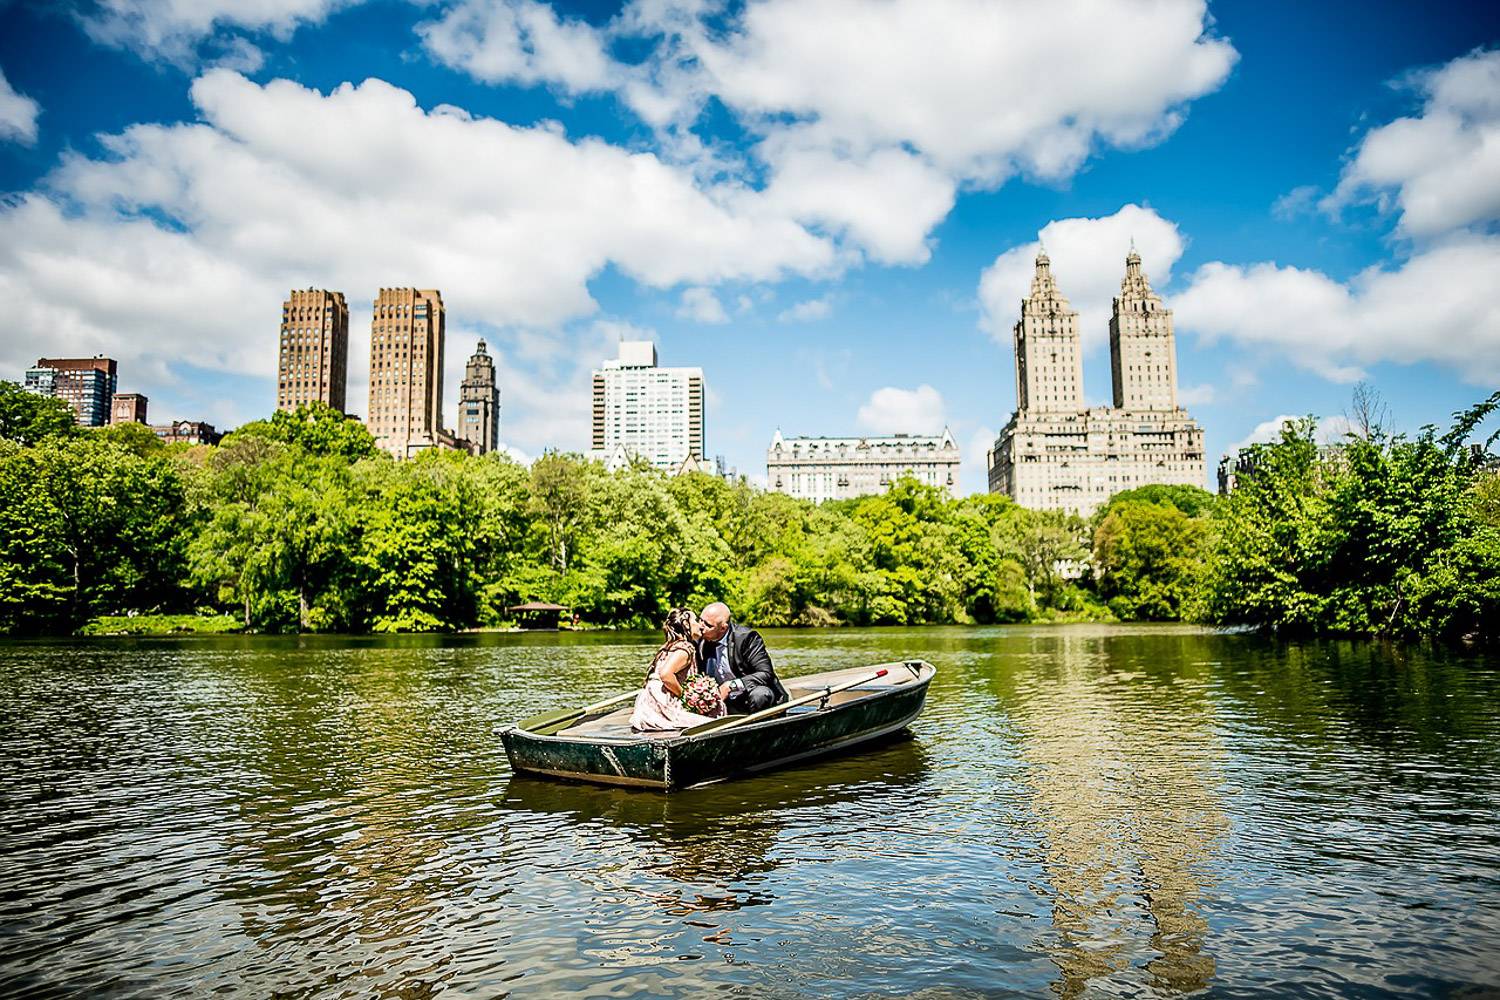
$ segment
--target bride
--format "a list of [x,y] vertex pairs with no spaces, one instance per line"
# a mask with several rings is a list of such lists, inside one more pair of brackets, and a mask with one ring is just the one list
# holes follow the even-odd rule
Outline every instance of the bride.
[[702,723],[724,714],[722,701],[713,715],[702,715],[687,709],[680,700],[684,683],[693,672],[697,658],[694,643],[703,628],[694,611],[679,608],[669,611],[663,627],[666,641],[653,656],[644,689],[638,695],[630,721],[632,730],[678,730]]

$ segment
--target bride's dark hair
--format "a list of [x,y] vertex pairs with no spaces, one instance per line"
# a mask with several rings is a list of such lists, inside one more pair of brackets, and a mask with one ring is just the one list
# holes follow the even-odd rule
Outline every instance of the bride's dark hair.
[[690,646],[693,640],[692,631],[693,624],[697,621],[697,615],[692,610],[685,608],[674,608],[669,611],[663,624],[663,630],[666,641],[659,647],[651,661],[651,669],[672,649],[685,642]]

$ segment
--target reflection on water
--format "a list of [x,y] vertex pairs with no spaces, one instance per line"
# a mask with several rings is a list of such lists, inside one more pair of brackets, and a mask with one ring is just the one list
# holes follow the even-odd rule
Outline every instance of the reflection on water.
[[941,670],[911,737],[831,760],[673,796],[511,777],[495,732],[501,723],[634,685],[655,640],[643,634],[66,642],[0,644],[0,995],[281,996],[695,995],[720,988],[759,996],[1464,995],[1500,986],[1500,676],[1477,657],[1346,643],[1289,645],[1185,629],[1084,626],[767,633],[784,674],[922,656]]
[[1061,633],[1037,638],[1026,658],[1034,661],[1005,704],[1027,765],[1024,774],[1044,842],[1046,879],[1052,890],[1053,957],[1061,973],[1054,990],[1064,997],[1081,996],[1093,981],[1125,972],[1141,953],[1156,953],[1143,965],[1144,983],[1168,993],[1197,991],[1210,983],[1216,965],[1204,948],[1208,923],[1197,907],[1203,873],[1211,869],[1212,850],[1228,826],[1217,791],[1222,755],[1200,671],[1175,671],[1165,692],[1146,672],[1117,669],[1104,643],[1084,635]]

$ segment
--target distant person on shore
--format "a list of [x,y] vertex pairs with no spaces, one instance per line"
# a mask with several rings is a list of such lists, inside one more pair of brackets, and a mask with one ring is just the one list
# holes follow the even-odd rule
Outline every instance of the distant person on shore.
[[637,731],[664,731],[685,729],[723,715],[725,711],[723,701],[711,687],[707,692],[689,690],[688,701],[704,711],[693,711],[684,704],[684,689],[693,686],[691,676],[697,663],[696,641],[703,630],[699,619],[690,609],[679,608],[669,611],[663,626],[665,641],[652,658],[643,690],[638,695],[630,720],[631,729]]
[[778,679],[762,638],[757,631],[732,621],[730,609],[720,601],[703,608],[698,645],[699,670],[719,682],[719,692],[730,714],[746,714],[769,708],[787,700],[788,695]]

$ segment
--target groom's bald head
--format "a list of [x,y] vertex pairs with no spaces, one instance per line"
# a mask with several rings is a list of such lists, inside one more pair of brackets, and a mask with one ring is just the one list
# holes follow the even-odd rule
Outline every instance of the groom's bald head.
[[713,641],[721,639],[727,630],[727,626],[730,619],[730,609],[723,602],[714,602],[705,607],[700,617],[703,627],[702,639]]

